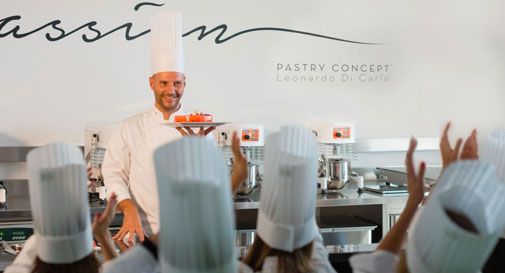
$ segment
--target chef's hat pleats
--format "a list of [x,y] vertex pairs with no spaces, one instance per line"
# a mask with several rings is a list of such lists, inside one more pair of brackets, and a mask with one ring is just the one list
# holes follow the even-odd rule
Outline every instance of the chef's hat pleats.
[[233,210],[230,178],[222,152],[211,142],[205,138],[195,137],[186,137],[180,140],[164,145],[157,149],[154,155],[155,168],[157,177],[160,205],[160,261],[163,272],[203,272],[207,273],[228,272],[236,272],[236,259],[234,253],[233,231],[235,224]]
[[67,144],[57,143],[38,148],[28,153],[27,164],[30,179],[29,187],[31,207],[37,241],[37,255],[44,261],[48,263],[62,264],[75,262],[92,253],[92,238],[90,222],[90,213],[87,194],[86,178],[86,170],[82,153],[78,148]]
[[180,12],[172,11],[162,11],[151,18],[151,59],[152,73],[153,75],[160,72],[176,72],[185,73],[184,64],[184,60],[182,24],[182,16]]
[[315,207],[317,192],[316,184],[317,174],[317,155],[316,140],[314,134],[306,128],[293,126],[282,127],[280,132],[273,134],[267,139],[265,149],[265,171],[260,200],[260,208],[258,214],[257,233],[272,248],[291,252],[310,243],[315,237],[317,233],[317,226],[315,222]]
[[[497,227],[505,225],[505,218],[502,211],[495,209],[505,204],[505,184],[500,182],[497,176],[496,169],[492,164],[485,163],[479,160],[463,160],[452,164],[442,173],[433,196],[440,194],[447,191],[457,192],[458,194],[446,195],[446,207],[453,209],[457,209],[464,212],[475,221],[479,223],[480,232],[489,234],[497,232]],[[485,202],[483,202],[475,196],[485,196]],[[479,209],[483,209],[483,213],[479,213]]]
[[[448,272],[475,273],[483,266],[498,240],[498,235],[505,225],[504,217],[500,215],[505,209],[505,201],[502,197],[505,193],[505,186],[498,181],[494,166],[475,160],[469,160],[452,163],[444,172],[440,178],[436,188],[428,202],[421,211],[415,226],[410,230],[407,251],[407,260],[410,272],[415,273],[441,273]],[[446,211],[457,213],[468,218],[479,232],[475,233],[464,229],[452,221]]]
[[491,132],[486,141],[481,158],[484,161],[491,164],[494,164],[497,170],[498,176],[501,181],[505,184],[505,130],[498,130]]

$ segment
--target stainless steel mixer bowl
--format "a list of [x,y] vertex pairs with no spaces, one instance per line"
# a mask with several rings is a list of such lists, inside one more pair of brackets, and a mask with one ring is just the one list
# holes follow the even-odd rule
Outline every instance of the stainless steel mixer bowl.
[[327,158],[328,182],[328,190],[341,190],[350,182],[351,165],[349,160],[340,158]]

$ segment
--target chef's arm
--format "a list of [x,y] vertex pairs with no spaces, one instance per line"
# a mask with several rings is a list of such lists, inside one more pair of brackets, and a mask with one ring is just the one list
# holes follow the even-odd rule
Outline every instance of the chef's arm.
[[108,143],[102,167],[102,172],[104,179],[104,183],[108,192],[113,192],[117,195],[118,209],[123,213],[124,217],[123,224],[119,232],[112,238],[115,240],[121,240],[129,233],[129,241],[133,242],[135,238],[135,232],[142,241],[144,236],[142,229],[140,217],[136,205],[132,199],[128,187],[131,157],[127,142],[127,137],[123,129],[121,123],[119,127],[111,136]]
[[128,187],[129,182],[130,164],[131,161],[130,150],[127,144],[127,138],[123,131],[124,131],[121,124],[118,129],[112,134],[107,146],[104,157],[101,171],[104,179],[104,183],[108,192],[110,193],[114,192],[117,196],[118,203],[120,203],[126,199],[131,199]]

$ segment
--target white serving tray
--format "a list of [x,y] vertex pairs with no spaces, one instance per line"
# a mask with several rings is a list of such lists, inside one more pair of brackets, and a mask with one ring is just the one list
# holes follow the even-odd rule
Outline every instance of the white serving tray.
[[163,123],[163,124],[174,128],[181,127],[199,128],[202,127],[215,127],[227,124],[227,122],[172,122],[168,123]]

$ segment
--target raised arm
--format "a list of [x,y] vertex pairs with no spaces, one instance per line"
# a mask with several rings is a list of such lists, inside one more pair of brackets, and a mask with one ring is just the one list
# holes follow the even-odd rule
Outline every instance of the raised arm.
[[396,254],[398,254],[401,248],[409,226],[419,205],[424,197],[424,175],[426,167],[425,163],[421,162],[418,173],[416,173],[413,161],[413,154],[417,145],[417,139],[411,138],[405,161],[407,173],[409,196],[405,207],[399,219],[379,244],[377,250],[384,250]]

